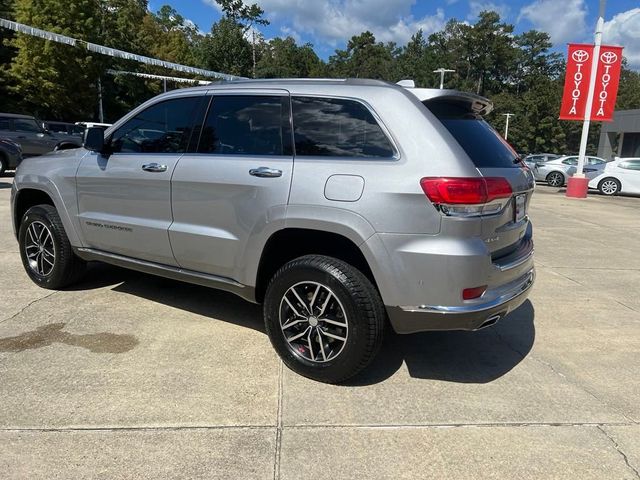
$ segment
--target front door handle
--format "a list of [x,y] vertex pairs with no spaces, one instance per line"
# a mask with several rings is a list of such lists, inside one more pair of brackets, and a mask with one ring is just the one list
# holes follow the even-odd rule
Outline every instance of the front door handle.
[[142,166],[142,170],[149,172],[164,172],[168,169],[166,165],[162,165],[154,162],[155,163],[146,164]]
[[267,167],[260,167],[253,169],[249,170],[249,174],[253,176],[265,178],[274,178],[282,176],[282,171],[278,169],[275,169]]

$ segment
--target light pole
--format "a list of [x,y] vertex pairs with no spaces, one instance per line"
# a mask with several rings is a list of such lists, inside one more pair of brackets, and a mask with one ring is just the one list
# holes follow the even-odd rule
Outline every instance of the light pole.
[[433,71],[433,73],[440,73],[440,89],[443,89],[444,83],[444,74],[447,73],[452,72],[456,72],[454,71],[456,70],[443,68],[442,67]]
[[510,113],[507,113],[503,114],[506,118],[505,128],[504,139],[507,140],[508,138],[509,121],[511,116],[514,116],[514,114]]

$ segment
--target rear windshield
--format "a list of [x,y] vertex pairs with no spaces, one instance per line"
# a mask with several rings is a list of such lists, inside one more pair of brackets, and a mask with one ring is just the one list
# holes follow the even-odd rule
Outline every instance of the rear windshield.
[[513,149],[482,117],[474,113],[464,104],[458,104],[447,101],[433,101],[424,103],[447,129],[457,141],[471,159],[477,168],[516,168],[520,166],[518,154]]

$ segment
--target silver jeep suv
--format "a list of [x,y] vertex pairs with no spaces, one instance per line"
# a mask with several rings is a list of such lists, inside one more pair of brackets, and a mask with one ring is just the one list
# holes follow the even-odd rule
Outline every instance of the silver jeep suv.
[[398,334],[430,330],[476,330],[496,323],[525,300],[534,278],[532,231],[527,212],[534,184],[531,174],[504,140],[481,117],[492,108],[485,98],[455,91],[409,88],[372,80],[268,80],[232,82],[170,92],[149,100],[107,130],[88,129],[84,149],[58,152],[24,161],[17,171],[11,196],[13,221],[25,270],[37,285],[57,290],[77,280],[86,261],[100,261],[166,277],[225,290],[264,305],[264,322],[272,344],[287,366],[301,374],[325,382],[343,382],[366,367],[379,350],[387,319]]

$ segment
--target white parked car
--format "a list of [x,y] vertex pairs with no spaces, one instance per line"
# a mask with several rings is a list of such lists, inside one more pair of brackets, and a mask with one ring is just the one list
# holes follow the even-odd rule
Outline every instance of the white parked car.
[[[577,170],[578,156],[564,156],[544,162],[536,162],[532,170],[536,181],[545,181],[549,186],[556,187],[561,187],[565,185],[569,177],[573,176]],[[584,163],[583,172],[587,178],[591,179],[598,175],[603,171],[607,161],[597,157],[587,156]]]
[[612,162],[607,163],[602,173],[591,180],[589,183],[590,188],[598,189],[603,195],[614,195],[620,193],[640,194],[640,158],[618,158]]

